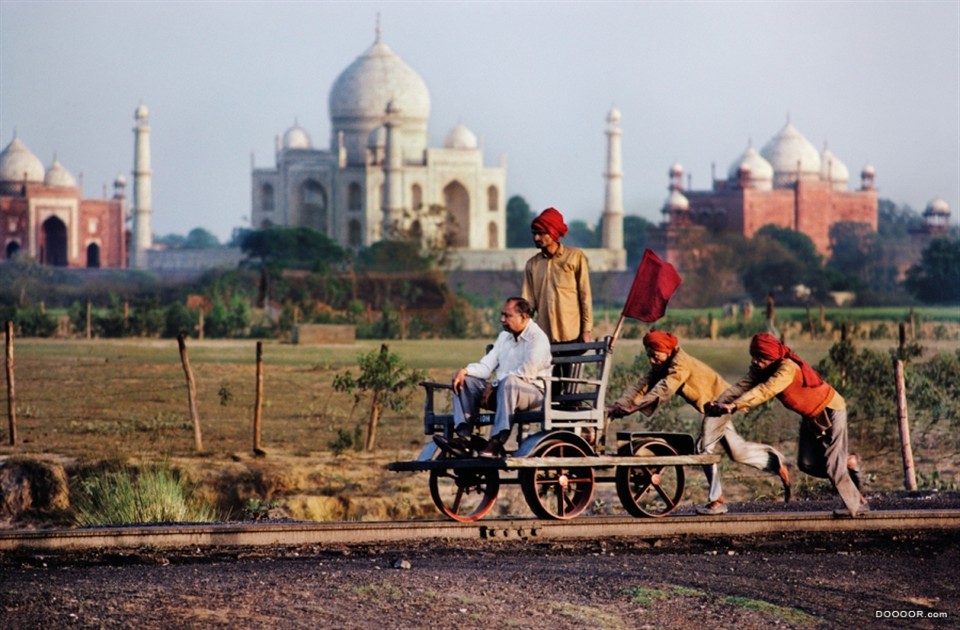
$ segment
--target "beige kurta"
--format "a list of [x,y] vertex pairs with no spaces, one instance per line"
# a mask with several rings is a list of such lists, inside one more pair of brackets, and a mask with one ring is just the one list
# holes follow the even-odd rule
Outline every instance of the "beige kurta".
[[582,334],[592,332],[592,299],[587,258],[582,250],[560,244],[558,251],[551,258],[541,252],[526,261],[522,297],[530,303],[536,313],[536,321],[553,342],[577,340]]

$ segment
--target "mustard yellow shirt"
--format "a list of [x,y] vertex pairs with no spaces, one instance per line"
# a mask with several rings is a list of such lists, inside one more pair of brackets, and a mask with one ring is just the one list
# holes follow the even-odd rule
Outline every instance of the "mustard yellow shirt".
[[560,245],[556,253],[550,258],[540,251],[526,262],[522,292],[521,296],[530,303],[536,313],[536,321],[552,342],[576,340],[583,333],[592,332],[592,299],[587,258],[581,249]]
[[674,394],[678,394],[702,414],[706,403],[714,400],[728,388],[729,384],[714,370],[708,365],[686,353],[679,347],[663,366],[655,367],[626,391],[616,404],[626,408],[638,407],[641,412],[649,416],[664,402],[670,399]]

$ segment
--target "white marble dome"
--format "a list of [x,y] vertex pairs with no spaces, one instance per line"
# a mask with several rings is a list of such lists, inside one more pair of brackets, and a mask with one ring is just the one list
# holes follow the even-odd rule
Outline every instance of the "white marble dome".
[[677,162],[672,165],[669,170],[668,175],[672,177],[678,176],[682,176],[684,172],[684,168],[681,164]]
[[283,149],[312,149],[312,144],[311,137],[305,129],[296,123],[284,133],[283,140]]
[[841,183],[844,190],[849,179],[849,171],[847,166],[838,158],[834,155],[830,149],[825,147],[821,155],[821,168],[820,177],[824,180],[833,182],[836,188]]
[[621,120],[621,114],[620,110],[615,107],[610,110],[608,115],[607,122],[613,124],[618,124]]
[[384,114],[387,104],[392,100],[403,117],[426,120],[430,113],[430,95],[422,78],[384,43],[378,37],[377,41],[342,72],[335,81],[329,93],[329,111],[332,119],[381,118]]
[[788,121],[785,126],[764,146],[760,153],[772,166],[774,173],[774,186],[778,187],[788,185],[796,181],[798,176],[802,179],[819,178],[821,165],[820,152]]
[[454,149],[478,149],[478,141],[477,136],[462,124],[459,124],[451,130],[444,141],[444,147]]
[[765,185],[769,189],[773,179],[774,171],[772,165],[751,146],[748,146],[744,153],[732,162],[728,170],[728,180],[732,182],[738,182],[741,168],[747,169],[750,173],[750,178],[754,185],[758,187]]
[[77,182],[73,175],[54,158],[53,162],[47,170],[44,179],[44,184],[52,187],[73,188],[77,186]]
[[0,182],[7,182],[22,183],[25,178],[27,182],[40,183],[44,181],[45,169],[42,162],[15,135],[14,138],[0,154]]
[[924,212],[924,215],[950,215],[950,208],[948,203],[943,199],[938,197],[929,202]]
[[686,196],[682,194],[679,190],[672,190],[664,205],[664,211],[677,210],[685,211],[689,209],[689,201]]
[[367,146],[372,149],[377,148],[384,148],[386,144],[386,137],[387,133],[385,125],[378,125],[369,133]]
[[141,102],[135,111],[135,120],[147,120],[149,117],[149,111],[147,107]]

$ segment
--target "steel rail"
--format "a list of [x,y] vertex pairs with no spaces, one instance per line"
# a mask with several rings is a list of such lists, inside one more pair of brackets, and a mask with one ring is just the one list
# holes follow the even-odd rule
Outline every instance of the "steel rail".
[[554,521],[531,518],[492,519],[481,522],[465,523],[443,520],[376,522],[219,524],[191,524],[65,529],[0,531],[0,552],[73,552],[112,549],[151,548],[155,549],[324,545],[332,546],[422,542],[432,540],[510,540],[537,541],[614,538],[643,540],[679,537],[724,537],[793,532],[900,532],[925,530],[960,530],[960,510],[920,510],[916,511],[876,511],[854,518],[837,518],[831,512],[775,513],[741,513],[718,516],[679,516],[645,519],[625,517],[583,517],[567,521]]

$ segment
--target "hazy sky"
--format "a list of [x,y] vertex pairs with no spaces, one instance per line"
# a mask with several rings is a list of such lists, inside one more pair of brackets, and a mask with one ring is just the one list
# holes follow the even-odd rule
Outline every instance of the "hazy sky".
[[450,129],[461,121],[482,139],[488,166],[507,157],[507,196],[521,194],[535,211],[553,204],[570,219],[597,220],[603,204],[607,114],[614,105],[622,112],[625,211],[659,222],[671,163],[681,162],[697,189],[709,186],[712,163],[723,174],[751,141],[758,150],[790,120],[819,150],[825,143],[849,168],[854,189],[864,164],[874,165],[880,196],[919,210],[938,195],[950,204],[954,225],[960,214],[960,2],[313,2],[72,2],[0,0],[0,148],[17,135],[47,166],[56,158],[76,176],[82,175],[85,196],[99,198],[120,172],[132,183],[134,111],[141,101],[151,110],[154,234],[181,233],[203,226],[225,241],[235,227],[249,225],[251,152],[258,167],[273,166],[275,138],[298,120],[319,148],[329,148],[328,93],[337,75],[373,43],[378,11],[385,43],[422,76],[431,94],[430,146],[439,146]]

